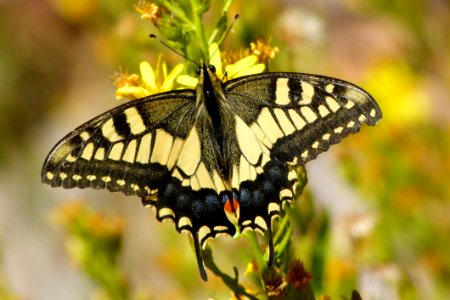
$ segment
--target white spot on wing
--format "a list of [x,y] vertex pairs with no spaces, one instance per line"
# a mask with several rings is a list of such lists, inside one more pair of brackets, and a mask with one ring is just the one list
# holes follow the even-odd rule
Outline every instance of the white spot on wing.
[[204,162],[200,163],[196,172],[196,175],[200,184],[201,188],[206,188],[215,189],[215,186],[212,178],[204,163],[202,163]]
[[279,195],[280,197],[280,199],[284,200],[288,199],[292,199],[293,195],[292,191],[289,189],[284,189],[282,190],[281,190]]
[[72,154],[70,154],[66,157],[66,161],[71,162],[75,162],[76,161],[76,157],[72,156]]
[[136,151],[136,147],[137,143],[135,138],[134,140],[130,141],[128,145],[122,158],[122,160],[131,163],[133,163],[135,158]]
[[192,228],[192,224],[190,219],[187,217],[184,216],[180,218],[177,225],[178,228],[188,227]]
[[240,149],[242,153],[251,164],[254,165],[257,163],[262,153],[261,147],[259,142],[255,135],[252,131],[244,122],[241,118],[236,115],[235,117],[236,125],[236,133]]
[[109,156],[108,154],[109,159],[114,160],[120,160],[123,150],[124,146],[125,145],[121,142],[114,144],[111,150],[110,151]]
[[251,180],[250,173],[250,165],[244,156],[241,156],[240,160],[239,171],[239,181],[242,182],[246,181],[247,180]]
[[94,150],[94,145],[91,141],[91,143],[89,143],[85,146],[81,155],[82,158],[86,160],[90,160],[92,157]]
[[87,141],[90,137],[90,136],[89,132],[85,131],[84,131],[79,135],[82,140]]
[[173,139],[172,135],[171,135],[164,130],[162,129],[157,129],[155,135],[155,142],[153,150],[152,148],[152,153],[150,158],[150,162],[154,163],[158,163],[162,165],[166,165],[167,162],[170,154],[170,151],[172,147]]
[[349,100],[348,101],[345,105],[345,108],[349,109],[353,107],[354,107],[355,104],[353,104],[355,103]]
[[114,124],[113,118],[110,118],[104,123],[101,130],[102,130],[102,132],[103,136],[111,142],[116,142],[121,140],[125,138],[121,136],[116,132],[116,130]]
[[201,149],[200,142],[197,131],[196,127],[193,127],[186,140],[179,155],[176,165],[181,169],[182,169],[185,174],[189,176],[193,175],[199,164],[201,159]]
[[335,112],[340,109],[341,106],[339,104],[335,99],[329,96],[326,96],[325,99],[327,104],[332,111]]
[[257,121],[260,127],[267,137],[268,137],[272,144],[276,142],[276,140],[284,135],[283,133],[273,118],[268,108],[264,107],[261,111]]
[[280,211],[280,206],[279,204],[274,202],[270,202],[268,208],[268,214],[275,213],[279,213]]
[[218,172],[214,170],[213,173],[213,180],[215,187],[216,192],[219,193],[225,190],[227,190],[226,189],[221,177]]
[[178,158],[183,146],[184,142],[185,141],[179,138],[175,138],[167,163],[167,167],[170,171],[173,168]]
[[145,164],[149,163],[152,134],[148,133],[141,138],[137,155],[136,160],[136,162],[143,163],[141,164]]
[[325,88],[325,89],[328,93],[332,94],[334,90],[334,86],[335,88],[334,84],[327,84]]
[[302,158],[306,159],[308,156],[308,150],[305,150],[301,155]]
[[200,241],[203,242],[203,241],[207,235],[211,233],[211,229],[207,226],[205,225],[201,227],[198,232],[198,236]]
[[297,174],[295,170],[293,170],[289,172],[288,175],[288,180],[296,180],[297,178]]
[[292,120],[295,126],[298,130],[302,129],[306,124],[305,120],[293,109],[290,109],[289,112],[290,117]]
[[343,130],[344,128],[340,126],[340,127],[335,128],[334,131],[335,133],[340,134]]
[[289,90],[288,83],[289,79],[287,78],[278,78],[276,82],[276,96],[275,103],[279,105],[286,105],[290,103],[289,94],[290,88]]
[[361,123],[362,122],[366,121],[366,119],[367,119],[365,115],[361,114],[358,119]]
[[273,145],[272,144],[272,143],[257,123],[253,123],[250,127],[251,129],[259,140],[267,149],[271,149]]
[[268,229],[266,221],[260,216],[257,216],[255,219],[255,224],[262,228],[264,229],[262,230],[266,230]]
[[159,208],[158,215],[161,218],[171,217],[175,217],[175,214],[172,209],[165,207],[160,209]]
[[321,117],[323,117],[327,116],[330,112],[324,105],[319,105],[318,110]]
[[96,151],[95,156],[94,154],[94,159],[99,160],[104,160],[105,156],[105,148],[101,147],[99,147]]
[[301,81],[301,86],[302,90],[301,97],[302,97],[301,101],[298,102],[298,104],[305,105],[310,104],[314,95],[314,88],[311,84],[307,83],[309,82]]
[[180,180],[181,181],[185,180],[184,179],[180,172],[176,169],[174,169],[172,173],[172,176]]
[[288,118],[282,109],[276,108],[274,109],[274,113],[285,135],[288,135],[292,133],[296,130],[294,126]]
[[140,134],[145,131],[146,128],[142,119],[142,117],[138,111],[136,107],[132,107],[125,110],[124,113],[126,116],[127,123],[129,124],[130,130],[133,135],[137,135]]
[[304,117],[308,122],[308,123],[312,123],[317,119],[317,115],[314,113],[310,107],[304,106],[305,107],[301,107],[300,110]]

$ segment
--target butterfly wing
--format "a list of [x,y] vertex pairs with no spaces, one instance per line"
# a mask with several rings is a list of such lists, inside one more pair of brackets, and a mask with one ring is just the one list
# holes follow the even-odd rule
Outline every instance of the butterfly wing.
[[192,233],[202,278],[206,279],[206,275],[200,255],[200,246],[204,244],[208,238],[214,237],[219,233],[234,234],[235,229],[225,216],[222,202],[228,197],[224,184],[217,171],[206,168],[205,159],[212,154],[212,148],[208,143],[211,139],[209,132],[196,122],[195,95],[193,89],[159,94],[124,104],[95,118],[76,129],[61,140],[50,153],[45,161],[41,174],[42,181],[54,187],[61,186],[65,188],[86,188],[107,189],[113,192],[119,191],[129,195],[133,194],[141,197],[145,205],[155,206],[157,220],[171,219],[175,223],[177,231],[187,231]]
[[359,131],[362,124],[374,125],[381,117],[381,112],[377,104],[369,94],[360,88],[348,82],[328,77],[298,73],[264,73],[230,80],[225,86],[224,92],[231,107],[239,119],[236,123],[236,135],[242,155],[236,165],[233,175],[233,187],[239,191],[240,207],[240,225],[243,229],[248,228],[259,230],[269,229],[272,216],[279,214],[284,201],[292,200],[297,176],[294,167],[305,164],[349,134]]
[[173,158],[186,139],[194,121],[193,115],[194,99],[193,91],[179,91],[168,93],[160,94],[124,104],[97,117],[74,130],[65,137],[55,146],[46,159],[42,171],[42,181],[54,187],[59,186],[66,188],[78,187],[83,188],[88,187],[122,192],[128,195],[133,194],[143,197],[157,193],[159,189],[170,174],[173,162]]

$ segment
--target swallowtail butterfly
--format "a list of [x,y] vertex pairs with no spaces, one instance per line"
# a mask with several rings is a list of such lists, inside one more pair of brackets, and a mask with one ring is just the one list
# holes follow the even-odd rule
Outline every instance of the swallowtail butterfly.
[[265,73],[237,78],[224,83],[218,78],[212,65],[203,64],[198,70],[199,80],[195,90],[177,90],[153,95],[121,105],[85,123],[67,135],[55,146],[46,159],[42,171],[42,181],[54,187],[106,189],[140,197],[144,205],[155,206],[157,220],[172,219],[178,232],[187,231],[192,234],[201,277],[207,279],[200,251],[208,239],[222,233],[235,235],[237,226],[241,231],[248,229],[269,232],[270,260],[273,262],[272,219],[281,213],[284,202],[293,200],[296,180],[295,166],[303,165],[349,134],[359,131],[361,124],[375,125],[382,115],[378,105],[368,93],[353,84],[335,78],[299,73]]

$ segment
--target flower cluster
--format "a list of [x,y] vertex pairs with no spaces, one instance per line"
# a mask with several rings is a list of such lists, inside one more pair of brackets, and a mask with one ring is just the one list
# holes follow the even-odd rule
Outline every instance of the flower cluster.
[[[197,85],[198,79],[187,74],[182,74],[186,68],[185,64],[177,64],[169,73],[166,64],[162,60],[160,55],[155,71],[147,61],[140,62],[140,75],[136,74],[129,74],[125,72],[120,72],[115,76],[114,81],[116,88],[116,99],[128,98],[133,100],[142,98],[150,95],[168,91],[178,88],[193,88]],[[275,54],[278,48],[272,48],[260,40],[255,43],[251,43],[250,48],[240,53],[228,53],[225,56],[221,53],[217,44],[213,43],[209,46],[210,64],[215,66],[217,76],[225,81],[243,76],[261,73],[266,70],[266,64]]]

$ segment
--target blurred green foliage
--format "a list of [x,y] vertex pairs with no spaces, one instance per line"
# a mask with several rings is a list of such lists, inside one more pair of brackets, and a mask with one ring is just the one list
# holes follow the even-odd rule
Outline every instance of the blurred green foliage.
[[116,217],[109,217],[95,212],[82,202],[69,202],[57,210],[54,216],[54,220],[62,227],[67,234],[66,245],[71,257],[79,268],[92,280],[98,285],[100,289],[97,293],[106,299],[129,299],[129,291],[128,284],[120,268],[119,261],[119,252],[121,248],[123,232],[123,220]]

